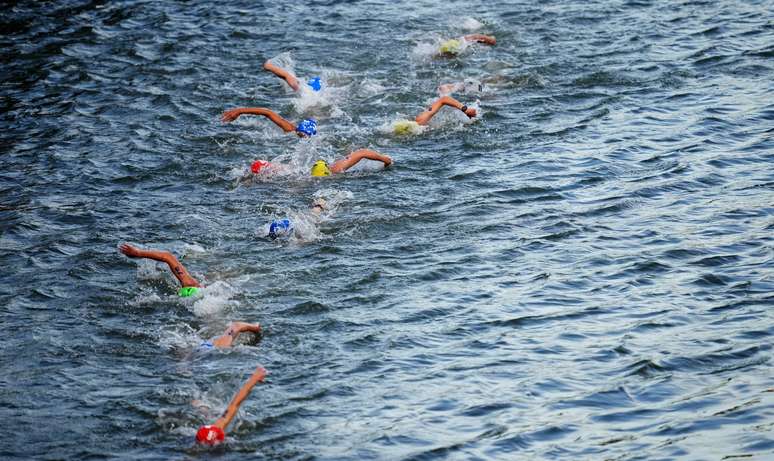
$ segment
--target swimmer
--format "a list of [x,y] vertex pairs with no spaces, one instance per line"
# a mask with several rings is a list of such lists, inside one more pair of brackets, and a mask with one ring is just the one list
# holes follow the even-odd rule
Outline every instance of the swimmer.
[[[323,160],[319,160],[312,165],[311,175],[315,177],[327,176],[344,172],[364,159],[368,159],[378,161],[383,163],[385,168],[390,166],[393,162],[390,157],[379,153],[369,149],[360,149],[352,152],[344,158],[336,161],[330,165]],[[287,168],[282,165],[273,163],[263,160],[257,160],[252,164],[251,169],[255,174],[260,174],[266,172],[281,170]]]
[[311,175],[315,177],[319,177],[342,173],[355,165],[364,159],[368,159],[382,162],[386,168],[393,163],[391,157],[379,153],[369,149],[360,149],[352,152],[344,158],[340,159],[329,165],[323,160],[319,160],[312,166]]
[[443,42],[439,48],[439,55],[447,57],[453,57],[457,55],[466,48],[468,43],[481,43],[492,46],[496,45],[496,41],[495,37],[481,34],[470,34],[459,38],[460,39],[450,39]]
[[[272,240],[276,240],[278,238],[288,238],[294,233],[295,229],[293,221],[290,218],[274,219],[268,226],[268,232],[267,236]],[[327,202],[321,198],[316,198],[313,203],[310,209],[314,219],[319,219],[323,212],[327,211]]]
[[249,395],[253,387],[259,382],[263,382],[267,373],[265,369],[259,365],[250,377],[232,399],[223,415],[210,425],[204,425],[199,428],[196,434],[196,442],[201,444],[210,445],[217,445],[225,440],[225,430],[234,418],[240,406]]
[[[267,60],[263,66],[264,69],[272,73],[286,81],[287,83],[294,91],[298,92],[301,88],[301,84],[297,77],[290,72],[276,65],[269,60]],[[309,88],[316,92],[322,91],[322,79],[318,76],[313,77],[306,83]]]
[[266,117],[287,133],[294,132],[300,137],[312,136],[317,134],[317,123],[315,119],[304,119],[296,125],[282,117],[272,110],[265,108],[236,108],[225,111],[222,116],[222,121],[226,123],[231,122],[235,120],[242,115],[257,115]]
[[399,120],[394,122],[392,128],[394,133],[398,135],[414,134],[418,134],[425,130],[430,121],[441,108],[446,105],[460,110],[470,118],[474,118],[477,114],[476,109],[468,107],[450,96],[443,96],[433,102],[427,110],[416,116],[414,121],[406,120]]
[[131,258],[141,258],[150,259],[166,263],[169,267],[172,273],[178,280],[182,286],[178,292],[179,297],[189,297],[195,295],[202,287],[197,280],[192,277],[186,269],[172,253],[166,251],[150,250],[142,250],[127,243],[122,243],[119,247],[120,252]]

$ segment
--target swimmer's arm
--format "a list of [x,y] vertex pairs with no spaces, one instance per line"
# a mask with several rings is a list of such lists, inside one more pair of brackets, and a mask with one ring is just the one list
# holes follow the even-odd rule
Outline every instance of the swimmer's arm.
[[259,382],[263,382],[264,379],[267,373],[263,367],[258,366],[254,372],[248,380],[237,393],[229,404],[227,409],[224,413],[214,424],[225,431],[226,427],[231,423],[243,401],[248,397],[253,387]]
[[255,115],[264,116],[270,119],[274,123],[286,132],[290,132],[296,130],[293,124],[276,113],[266,108],[236,108],[225,111],[222,116],[222,120],[225,122],[230,122],[237,119],[240,115]]
[[288,84],[294,91],[298,91],[300,86],[297,78],[293,74],[286,70],[280,67],[275,65],[267,60],[264,64],[264,69],[272,73],[285,80]]
[[166,251],[148,250],[142,250],[127,243],[119,245],[119,250],[128,257],[135,258],[146,258],[166,263],[169,267],[174,276],[178,279],[183,287],[199,287],[201,286],[188,272],[185,268],[172,253]]
[[381,154],[372,150],[366,149],[359,149],[351,153],[346,157],[333,163],[330,167],[331,173],[340,173],[345,171],[353,166],[363,159],[367,159],[384,162],[386,168],[392,164],[392,160],[389,156]]
[[476,42],[494,46],[496,44],[496,40],[494,36],[489,36],[481,34],[470,34],[463,37],[466,41],[472,42]]
[[[414,120],[420,125],[427,125],[434,115],[445,105],[461,110],[465,107],[462,103],[449,96],[443,96],[434,102],[428,110],[418,115]],[[476,117],[476,110],[473,108],[467,108],[464,112],[469,118]]]

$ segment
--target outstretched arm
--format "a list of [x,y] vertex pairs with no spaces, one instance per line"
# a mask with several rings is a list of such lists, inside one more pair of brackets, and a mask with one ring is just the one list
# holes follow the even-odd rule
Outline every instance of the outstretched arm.
[[169,267],[174,276],[178,279],[183,287],[200,287],[200,285],[188,272],[172,253],[166,251],[146,250],[139,249],[127,243],[124,243],[119,246],[119,250],[128,257],[135,258],[143,258],[150,259],[166,263]]
[[240,115],[258,115],[267,117],[274,123],[286,132],[296,131],[294,125],[289,121],[269,109],[263,108],[236,108],[225,111],[222,116],[222,120],[225,122],[230,122],[237,119]]
[[263,367],[258,366],[252,375],[233,398],[224,414],[213,424],[225,431],[226,427],[231,423],[243,401],[248,397],[252,389],[258,382],[262,382],[267,373]]
[[470,118],[476,117],[476,110],[473,108],[469,108],[450,96],[443,96],[434,102],[428,110],[421,113],[415,119],[419,125],[427,125],[434,115],[445,105],[461,110]]
[[333,163],[330,167],[331,173],[341,173],[352,167],[364,158],[383,162],[386,167],[392,164],[392,160],[389,156],[381,154],[369,149],[359,149],[349,154],[348,156]]
[[488,45],[492,45],[492,46],[496,44],[496,40],[494,36],[489,36],[481,34],[470,34],[463,37],[466,41],[473,42],[483,43]]
[[286,70],[274,64],[267,60],[264,64],[264,69],[268,71],[273,73],[279,77],[285,80],[291,88],[295,91],[299,91],[299,81],[293,74]]

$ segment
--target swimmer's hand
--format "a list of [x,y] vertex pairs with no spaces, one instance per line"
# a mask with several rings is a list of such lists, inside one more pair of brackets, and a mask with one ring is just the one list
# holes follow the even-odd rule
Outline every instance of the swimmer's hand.
[[477,113],[475,109],[475,108],[470,107],[466,109],[464,113],[470,118],[472,118],[476,117]]
[[267,374],[267,372],[263,367],[259,365],[254,372],[250,379],[250,381],[261,382],[263,382]]
[[231,122],[235,120],[241,115],[242,115],[242,110],[240,109],[232,109],[224,112],[222,116],[222,121],[226,123]]
[[125,255],[132,258],[136,258],[141,257],[141,250],[127,243],[124,243],[119,246],[119,251]]

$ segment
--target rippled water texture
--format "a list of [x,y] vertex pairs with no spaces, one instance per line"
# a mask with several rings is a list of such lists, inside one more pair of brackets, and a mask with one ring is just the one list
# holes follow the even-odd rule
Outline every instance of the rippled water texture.
[[[648,459],[773,459],[774,381],[771,369],[774,205],[774,6],[771,1],[575,1],[536,2],[309,2],[21,2],[0,8],[1,53],[0,296],[2,334],[0,414],[6,427],[1,459],[310,459]],[[212,421],[259,362],[271,372],[242,407],[225,445],[209,451],[193,446],[195,428]],[[391,124],[419,113],[436,95],[437,85],[472,80],[471,92],[455,95],[482,113],[473,123],[445,108],[427,131],[394,136]],[[123,241],[172,251],[208,286],[202,297],[183,301],[175,296],[176,283],[163,265],[125,258],[115,248]],[[304,173],[318,156],[331,160],[361,146],[392,155],[396,164],[314,181]],[[221,124],[221,111],[238,106],[269,106],[292,120],[315,116],[321,136],[302,141],[255,117]],[[262,322],[266,334],[227,351],[196,352],[196,344],[219,333],[231,319]],[[274,57],[305,77],[322,75],[324,94],[297,96],[260,66]],[[472,45],[455,59],[432,56],[443,39],[471,32],[494,34],[497,46]],[[288,163],[289,174],[251,179],[248,165],[258,157]],[[267,222],[286,215],[300,223],[292,239],[264,238]],[[313,199],[330,202],[331,210],[320,218],[308,213]]]

